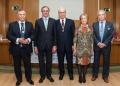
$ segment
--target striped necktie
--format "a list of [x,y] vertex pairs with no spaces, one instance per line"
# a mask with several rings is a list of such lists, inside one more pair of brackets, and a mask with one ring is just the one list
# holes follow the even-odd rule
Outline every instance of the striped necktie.
[[64,25],[64,20],[62,18],[62,23],[61,24],[62,28],[62,32],[64,32],[64,28],[65,24]]
[[25,32],[24,23],[21,23],[21,37],[24,37]]

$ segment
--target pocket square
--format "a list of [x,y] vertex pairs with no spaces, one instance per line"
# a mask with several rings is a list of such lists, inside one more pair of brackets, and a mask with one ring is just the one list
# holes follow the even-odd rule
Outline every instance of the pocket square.
[[108,27],[107,30],[108,30],[112,29]]

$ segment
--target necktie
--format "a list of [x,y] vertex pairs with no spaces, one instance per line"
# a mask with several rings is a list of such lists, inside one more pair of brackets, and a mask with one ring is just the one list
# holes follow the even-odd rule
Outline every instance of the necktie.
[[24,37],[25,30],[24,29],[24,23],[21,23],[21,37]]
[[61,24],[62,28],[62,32],[64,32],[64,28],[65,24],[64,26],[64,20],[62,18],[62,23]]
[[48,23],[48,19],[46,18],[45,17],[44,22],[46,31],[47,31]]
[[101,41],[103,40],[104,29],[103,22],[99,22],[101,23],[100,29],[100,33]]

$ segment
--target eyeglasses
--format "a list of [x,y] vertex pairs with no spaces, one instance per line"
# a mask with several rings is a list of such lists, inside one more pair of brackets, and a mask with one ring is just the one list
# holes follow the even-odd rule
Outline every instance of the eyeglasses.
[[49,12],[49,10],[44,10],[41,12]]

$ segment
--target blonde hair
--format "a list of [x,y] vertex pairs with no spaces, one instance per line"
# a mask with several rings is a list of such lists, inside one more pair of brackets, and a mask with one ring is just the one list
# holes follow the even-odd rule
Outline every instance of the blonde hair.
[[86,17],[87,20],[88,18],[88,17],[86,13],[82,13],[80,16],[80,21],[82,17]]
[[88,15],[86,13],[82,13],[79,18],[80,19],[80,23],[81,25],[81,20],[84,16],[87,20],[87,24],[88,22]]

